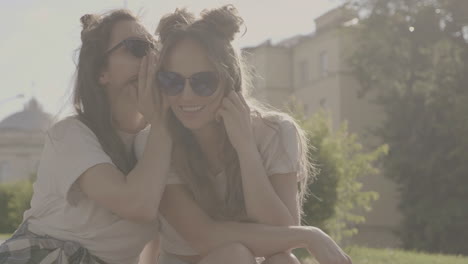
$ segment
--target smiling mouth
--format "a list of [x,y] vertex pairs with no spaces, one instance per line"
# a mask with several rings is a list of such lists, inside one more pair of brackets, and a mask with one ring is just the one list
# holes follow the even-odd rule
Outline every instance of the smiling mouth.
[[206,106],[179,106],[180,109],[184,112],[193,113],[201,111]]

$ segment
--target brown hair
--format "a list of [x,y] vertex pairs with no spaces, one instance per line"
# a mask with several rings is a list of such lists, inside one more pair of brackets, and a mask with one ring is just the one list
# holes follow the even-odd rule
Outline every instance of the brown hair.
[[[165,16],[161,19],[156,32],[162,45],[159,63],[159,68],[163,67],[165,60],[177,43],[187,38],[197,41],[204,49],[208,58],[224,82],[226,93],[230,90],[241,92],[249,87],[248,75],[242,58],[232,45],[232,41],[243,25],[243,21],[232,4],[218,8],[202,11],[200,18],[196,19],[194,15],[185,9],[178,9],[173,13]],[[225,174],[228,187],[225,198],[217,197],[214,184],[208,181],[206,176],[210,174],[208,163],[190,130],[184,127],[170,110],[169,115],[169,128],[174,138],[172,165],[175,171],[188,185],[195,199],[208,214],[217,219],[248,221],[244,200],[239,160],[235,150],[228,139],[224,125],[223,129],[225,141],[223,145],[223,152],[225,156]],[[301,129],[296,126],[301,144],[301,166],[298,176],[301,180],[298,201],[301,206],[307,189],[308,169],[308,164],[304,146],[306,142]],[[273,117],[281,116],[289,119],[295,124],[293,120],[284,114],[270,111],[265,108],[255,105],[249,99],[249,106],[253,109],[252,114],[261,119],[274,128],[278,128],[278,124]]]
[[105,52],[108,48],[112,30],[114,26],[117,22],[128,20],[133,21],[139,21],[129,10],[119,9],[103,15],[87,14],[81,17],[82,28],[81,35],[82,46],[79,50],[76,78],[73,95],[74,108],[79,119],[91,129],[97,137],[103,149],[110,157],[115,165],[125,174],[126,174],[135,166],[136,160],[133,154],[128,155],[125,150],[124,144],[118,135],[112,124],[111,110],[105,90],[99,83],[99,77],[102,70],[106,67],[107,59]]

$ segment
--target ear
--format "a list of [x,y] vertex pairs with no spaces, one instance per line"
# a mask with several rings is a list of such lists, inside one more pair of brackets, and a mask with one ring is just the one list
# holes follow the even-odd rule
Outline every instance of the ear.
[[108,84],[109,82],[109,73],[107,71],[103,70],[100,75],[99,78],[99,84],[104,86]]

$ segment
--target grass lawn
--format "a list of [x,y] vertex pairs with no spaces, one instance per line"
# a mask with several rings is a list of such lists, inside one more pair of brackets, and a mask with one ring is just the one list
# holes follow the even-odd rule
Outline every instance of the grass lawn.
[[0,233],[0,240],[5,240],[11,237],[11,234],[6,234]]
[[[359,247],[349,247],[346,251],[351,257],[354,264],[468,264],[468,257],[456,256],[451,255],[429,254],[412,252],[408,251],[389,249],[375,249]],[[316,264],[316,262],[310,258],[303,260],[303,264]]]

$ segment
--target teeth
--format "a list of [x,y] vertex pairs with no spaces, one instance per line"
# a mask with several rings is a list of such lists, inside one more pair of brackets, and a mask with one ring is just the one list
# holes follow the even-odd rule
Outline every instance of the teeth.
[[180,106],[181,109],[186,112],[195,112],[200,110],[204,107],[202,106]]

